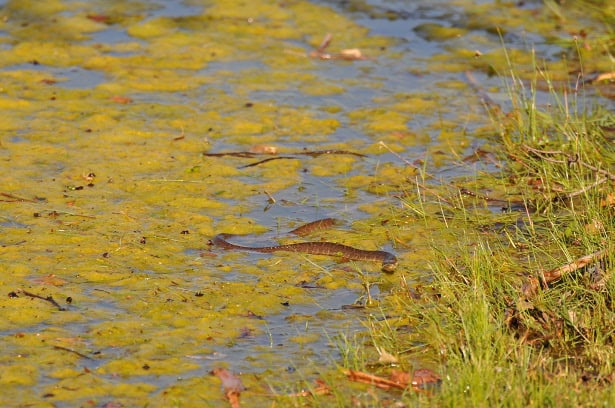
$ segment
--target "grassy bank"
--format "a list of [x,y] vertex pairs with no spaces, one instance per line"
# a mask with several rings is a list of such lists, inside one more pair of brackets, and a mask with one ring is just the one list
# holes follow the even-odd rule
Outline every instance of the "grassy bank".
[[[462,190],[454,203],[440,203],[452,214],[462,214],[461,221],[451,223],[454,229],[463,231],[457,251],[440,253],[439,262],[433,264],[433,281],[417,300],[408,298],[406,309],[416,323],[416,332],[407,337],[424,343],[424,352],[432,356],[444,376],[441,388],[431,399],[432,403],[460,406],[615,406],[614,366],[615,326],[615,281],[613,277],[615,210],[613,129],[615,117],[599,106],[588,106],[584,95],[591,89],[560,87],[551,82],[546,72],[536,69],[535,81],[529,84],[516,79],[513,70],[507,81],[512,109],[506,115],[494,113],[500,129],[503,169],[500,174],[481,174],[474,180],[459,180],[458,184],[480,193],[469,198]],[[550,104],[537,104],[535,90],[539,84],[550,89]],[[485,204],[494,207],[488,196],[494,191],[505,214],[484,211]]]
[[[427,261],[432,274],[418,285],[404,283],[385,300],[385,317],[375,317],[369,324],[371,338],[365,343],[376,347],[364,349],[360,340],[339,342],[345,368],[387,377],[393,369],[411,372],[425,367],[442,377],[427,387],[350,396],[337,395],[340,404],[399,406],[415,405],[488,407],[497,406],[615,406],[615,280],[613,276],[615,223],[615,114],[592,102],[606,83],[591,82],[582,70],[582,61],[577,61],[578,79],[554,82],[547,69],[535,64],[533,79],[519,79],[512,63],[502,77],[508,96],[508,106],[498,106],[478,90],[493,122],[493,136],[472,162],[479,169],[474,177],[439,183],[426,175],[410,184],[401,198],[404,210],[398,214],[397,224],[441,222],[444,232],[432,237],[433,258]],[[538,100],[539,89],[543,91],[543,101]]]

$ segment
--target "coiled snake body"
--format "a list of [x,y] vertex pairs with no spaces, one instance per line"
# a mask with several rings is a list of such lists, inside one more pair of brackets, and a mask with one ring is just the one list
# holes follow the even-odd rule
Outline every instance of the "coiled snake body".
[[[389,273],[394,272],[397,266],[397,260],[396,256],[389,252],[376,250],[363,250],[337,243],[321,241],[295,243],[273,246],[255,247],[238,245],[228,242],[229,238],[236,235],[223,233],[215,236],[212,241],[213,244],[227,250],[237,250],[252,251],[262,253],[271,253],[281,251],[318,255],[335,256],[341,257],[349,260],[368,261],[374,261],[381,262],[383,271]],[[336,220],[330,219],[323,219],[302,226],[292,231],[295,235],[305,235],[313,230],[334,224]]]

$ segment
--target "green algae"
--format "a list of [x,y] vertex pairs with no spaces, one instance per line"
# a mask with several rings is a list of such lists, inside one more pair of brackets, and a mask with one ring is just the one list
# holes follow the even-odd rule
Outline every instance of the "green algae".
[[467,29],[465,29],[454,27],[447,27],[437,23],[424,23],[415,27],[414,31],[426,40],[431,41],[441,41],[459,37],[467,33]]
[[[401,58],[394,39],[377,36],[331,8],[297,0],[281,4],[262,1],[211,2],[194,16],[145,18],[155,7],[147,2],[98,1],[89,3],[55,1],[7,1],[0,27],[8,36],[0,52],[0,74],[0,151],[2,192],[26,199],[0,202],[3,213],[0,287],[5,295],[0,302],[3,351],[0,356],[3,403],[26,404],[25,389],[34,389],[36,404],[101,405],[107,402],[129,406],[223,404],[219,380],[207,374],[222,349],[229,355],[216,363],[263,373],[241,377],[259,405],[270,402],[263,380],[287,387],[299,379],[279,373],[292,362],[301,365],[301,375],[315,377],[320,370],[304,363],[328,353],[322,327],[355,317],[325,309],[312,314],[286,314],[287,334],[275,347],[262,345],[271,334],[269,322],[296,306],[318,311],[323,293],[349,291],[358,299],[365,295],[363,278],[384,288],[394,286],[378,275],[379,266],[300,254],[270,256],[218,251],[206,244],[216,233],[250,234],[258,242],[276,223],[261,214],[272,194],[279,205],[309,206],[311,198],[295,193],[319,180],[334,193],[315,191],[317,215],[337,211],[341,205],[359,206],[349,217],[370,216],[370,222],[353,222],[313,238],[376,250],[398,241],[399,275],[415,280],[429,272],[425,260],[431,231],[443,229],[442,219],[435,216],[417,225],[417,218],[393,216],[390,201],[371,202],[374,195],[387,198],[405,191],[421,172],[413,167],[380,162],[381,140],[395,153],[406,154],[411,147],[427,151],[431,166],[439,167],[462,155],[473,139],[461,124],[482,119],[466,109],[471,97],[442,96],[427,89],[414,92],[386,89],[385,78],[370,72]],[[493,8],[466,12],[471,22],[464,28],[427,24],[416,30],[433,42],[451,42],[445,53],[427,59],[428,70],[462,72],[469,69],[490,74],[504,70],[507,56],[497,47],[478,56],[475,49],[459,42],[478,41],[477,31],[495,32],[498,24],[510,31],[528,17],[516,8],[509,18],[498,17]],[[279,145],[281,155],[305,148],[351,150],[373,156],[367,159],[347,155],[275,160],[245,169],[246,158],[206,157],[200,153],[226,149],[247,150],[257,144]],[[365,61],[320,61],[309,56],[329,31],[335,37],[327,52],[358,47],[369,58]],[[358,88],[381,93],[354,109],[332,102]],[[65,86],[74,67],[100,74],[101,80],[77,89]],[[305,98],[324,98],[317,107],[306,101],[294,104],[270,95],[292,91]],[[467,93],[466,81],[453,78],[435,83],[433,87]],[[508,57],[522,65],[532,62],[531,51],[510,51]],[[103,32],[116,27],[127,35],[117,42],[105,42]],[[303,215],[281,217],[279,230],[288,231]],[[244,348],[251,353],[240,362],[227,363],[233,351]],[[43,299],[25,296],[19,289],[58,301],[64,312]],[[334,135],[348,128],[354,133],[340,141]],[[554,23],[543,15],[537,31]],[[343,305],[328,300],[322,308],[339,308]],[[441,209],[433,204],[424,210],[436,215]],[[329,68],[342,70],[332,77],[323,73]],[[442,239],[455,242],[453,231]],[[341,192],[343,200],[326,196]],[[492,48],[497,41],[482,41]],[[426,124],[416,130],[416,120]]]

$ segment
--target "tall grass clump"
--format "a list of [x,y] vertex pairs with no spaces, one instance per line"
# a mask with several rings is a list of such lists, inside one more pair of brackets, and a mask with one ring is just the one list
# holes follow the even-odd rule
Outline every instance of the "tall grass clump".
[[[501,149],[502,173],[480,175],[477,185],[493,187],[485,190],[504,192],[506,215],[484,209],[478,194],[470,199],[461,193],[448,195],[457,186],[473,180],[458,180],[447,185],[430,203],[426,193],[406,198],[407,217],[422,218],[440,214],[447,238],[434,238],[431,281],[418,287],[412,296],[400,294],[393,302],[414,326],[410,333],[398,335],[396,349],[417,361],[430,361],[443,377],[440,387],[429,396],[409,394],[404,398],[432,405],[485,407],[500,406],[615,406],[615,283],[613,263],[615,259],[615,150],[613,146],[615,115],[597,104],[591,105],[587,101],[600,99],[589,96],[581,78],[572,80],[572,85],[551,80],[547,69],[535,65],[535,76],[531,81],[519,79],[511,65],[505,82],[510,106],[490,110]],[[371,331],[377,344],[379,333]]]

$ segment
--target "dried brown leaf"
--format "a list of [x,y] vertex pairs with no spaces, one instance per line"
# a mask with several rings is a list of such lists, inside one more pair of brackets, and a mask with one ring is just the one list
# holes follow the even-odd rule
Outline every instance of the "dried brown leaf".
[[431,370],[427,369],[419,369],[414,371],[412,381],[412,385],[414,389],[418,388],[422,388],[427,385],[432,384],[437,384],[441,382],[441,378],[438,374]]
[[266,145],[255,145],[251,147],[250,147],[249,151],[250,153],[261,154],[269,154],[274,155],[278,153],[278,149],[276,146]]
[[365,59],[365,58],[360,49],[354,48],[350,49],[345,49],[341,50],[340,55],[341,59],[354,60],[358,60]]
[[228,400],[232,408],[236,408],[240,407],[239,398],[241,392],[245,390],[245,388],[242,383],[240,379],[229,371],[223,368],[216,368],[211,371],[211,374],[217,376],[221,381],[224,389],[225,395]]
[[114,102],[121,104],[129,104],[133,102],[133,99],[129,97],[121,96],[117,95],[110,98]]
[[404,388],[405,388],[409,385],[411,381],[411,377],[409,373],[405,371],[397,370],[392,370],[390,376],[390,380],[396,383],[397,383]]

